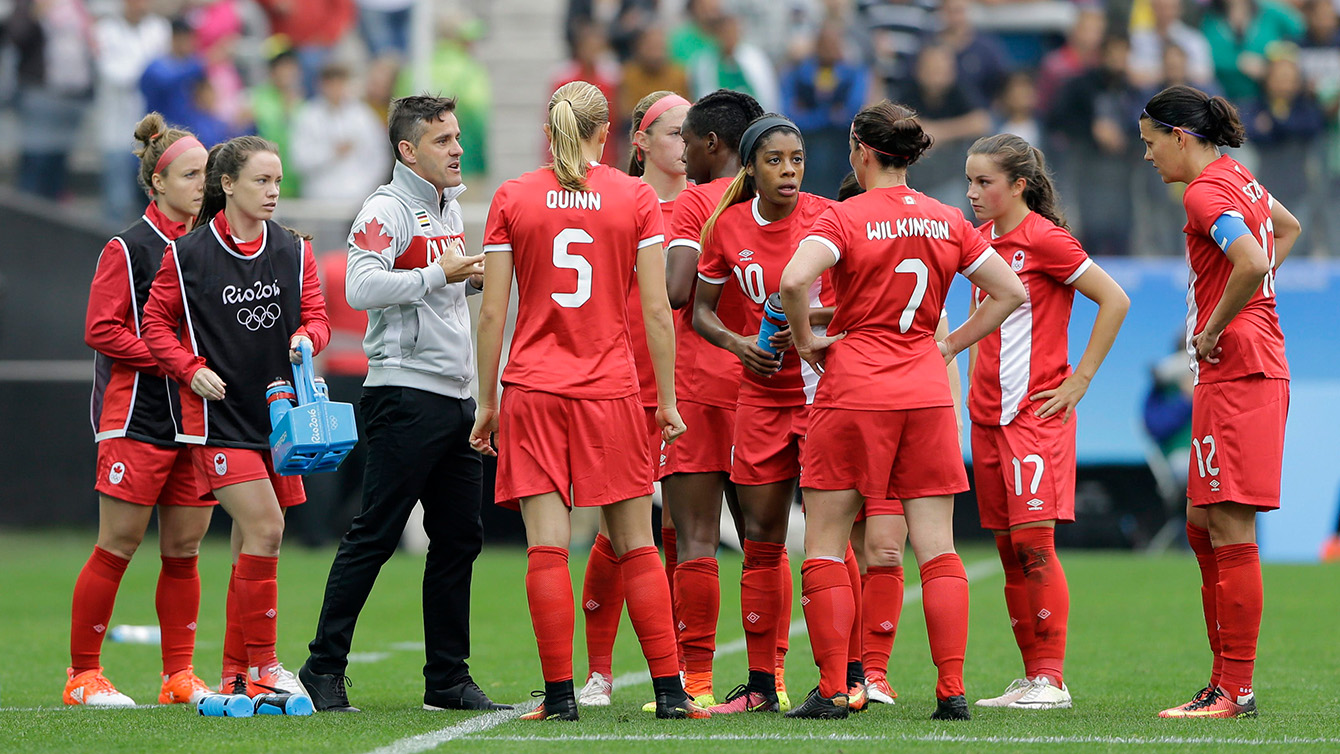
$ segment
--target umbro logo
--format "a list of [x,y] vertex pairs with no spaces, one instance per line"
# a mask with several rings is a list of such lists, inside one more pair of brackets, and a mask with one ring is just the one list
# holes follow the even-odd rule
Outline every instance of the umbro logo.
[[1010,621],[1012,627],[1013,627],[1017,626],[1019,621],[1015,618],[1011,618]]
[[895,626],[891,621],[885,621],[879,624],[880,628],[885,631],[892,631]]
[[800,601],[802,606],[806,606],[810,603],[810,599],[806,596],[802,596],[801,601]]
[[106,626],[103,624],[98,624],[93,626],[93,630],[97,633],[101,634],[106,630]]
[[1045,608],[1038,612],[1037,617],[1040,619],[1044,620],[1051,616],[1051,612]]
[[583,605],[587,611],[593,611],[599,608],[600,604],[594,600],[589,600]]
[[265,614],[266,617],[272,619],[276,618],[278,612],[274,608],[270,608],[272,609],[267,610]]
[[678,624],[678,629],[681,631],[685,630],[688,626],[682,621],[681,620]]
[[1041,511],[1044,506],[1044,502],[1039,499],[1035,498],[1028,501],[1026,504],[1030,511]]
[[1218,490],[1221,485],[1219,480],[1215,479],[1210,481],[1210,487],[1215,490]]
[[188,623],[186,627],[189,630],[193,632],[197,630],[197,622],[193,621]]
[[752,624],[756,624],[760,620],[760,616],[756,613],[752,611],[746,615],[745,618],[748,622]]

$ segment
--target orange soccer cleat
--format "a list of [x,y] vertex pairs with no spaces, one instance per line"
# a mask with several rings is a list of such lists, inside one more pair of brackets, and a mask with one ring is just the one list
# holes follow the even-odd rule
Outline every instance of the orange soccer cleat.
[[66,705],[84,705],[94,707],[135,707],[134,700],[118,691],[102,673],[102,668],[85,671],[76,675],[71,667],[67,672],[68,679],[64,689],[63,700]]
[[162,686],[158,699],[159,704],[189,703],[193,704],[198,702],[200,698],[213,692],[204,681],[195,675],[192,666],[170,675],[164,675]]
[[1207,687],[1190,702],[1184,705],[1159,712],[1159,718],[1240,718],[1257,716],[1257,709],[1253,695],[1232,699],[1219,688],[1210,689]]

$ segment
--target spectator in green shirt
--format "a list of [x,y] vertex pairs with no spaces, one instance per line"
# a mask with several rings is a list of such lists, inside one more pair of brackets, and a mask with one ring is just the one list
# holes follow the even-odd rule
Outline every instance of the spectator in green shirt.
[[[251,91],[251,99],[253,115],[258,135],[278,145],[280,160],[287,163],[290,155],[290,142],[292,121],[304,100],[301,67],[296,54],[291,48],[285,46],[273,53],[268,62],[268,80]],[[295,172],[285,176],[280,189],[281,197],[295,197],[300,195],[300,180]]]

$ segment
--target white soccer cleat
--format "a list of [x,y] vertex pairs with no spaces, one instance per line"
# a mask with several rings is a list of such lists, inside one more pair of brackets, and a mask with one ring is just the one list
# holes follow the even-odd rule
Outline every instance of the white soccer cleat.
[[79,705],[108,708],[115,707],[132,707],[136,704],[130,697],[118,691],[102,673],[102,668],[86,671],[77,675],[71,669],[67,669],[67,682],[63,696],[64,703],[68,705]]
[[1051,684],[1050,680],[1044,676],[1040,676],[1032,682],[1031,687],[1020,697],[1007,705],[1009,708],[1034,710],[1063,709],[1072,707],[1072,697],[1064,684],[1059,688]]
[[283,667],[281,663],[277,662],[263,673],[256,667],[249,668],[248,694],[253,697],[267,693],[288,693],[308,697],[309,694],[297,675]]
[[897,694],[891,687],[886,676],[873,674],[866,677],[866,687],[869,702],[892,705],[896,703]]
[[1032,681],[1023,678],[1013,680],[1003,694],[997,697],[978,700],[975,704],[981,707],[1007,707],[1030,691],[1032,687]]
[[597,672],[592,672],[585,686],[578,692],[577,705],[590,707],[607,706],[611,705],[612,687],[612,680]]

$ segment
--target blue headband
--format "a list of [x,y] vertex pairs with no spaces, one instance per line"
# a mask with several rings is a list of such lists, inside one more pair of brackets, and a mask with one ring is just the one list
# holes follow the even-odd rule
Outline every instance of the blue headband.
[[1163,126],[1171,131],[1179,128],[1186,133],[1208,141],[1211,141],[1208,137],[1190,130],[1185,127],[1174,126],[1164,122],[1155,118],[1145,109],[1141,110],[1145,117],[1158,124]]
[[799,134],[801,130],[790,120],[781,116],[762,116],[751,124],[744,133],[739,144],[739,154],[742,162],[746,162],[756,146],[757,142],[768,132],[777,128],[789,128]]

